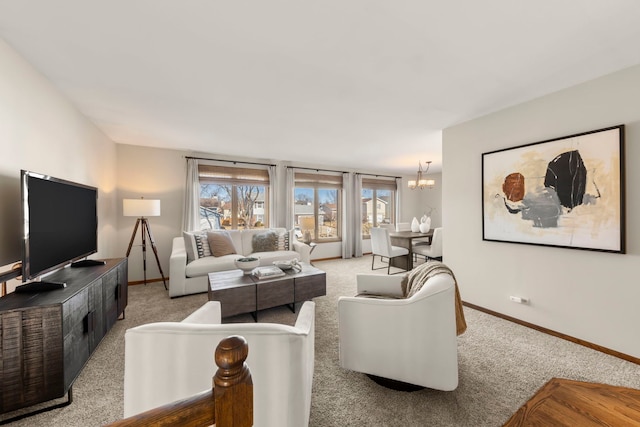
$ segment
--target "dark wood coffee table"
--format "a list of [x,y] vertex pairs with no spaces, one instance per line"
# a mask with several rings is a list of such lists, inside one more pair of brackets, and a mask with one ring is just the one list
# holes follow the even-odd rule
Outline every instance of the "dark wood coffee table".
[[284,271],[285,275],[273,278],[259,279],[252,275],[245,275],[242,270],[235,270],[211,273],[209,275],[209,281],[208,300],[221,302],[222,317],[226,317],[250,312],[256,321],[259,310],[285,305],[289,305],[293,312],[295,312],[295,304],[320,296],[326,295],[326,273],[306,263],[301,263],[302,271],[292,269]]

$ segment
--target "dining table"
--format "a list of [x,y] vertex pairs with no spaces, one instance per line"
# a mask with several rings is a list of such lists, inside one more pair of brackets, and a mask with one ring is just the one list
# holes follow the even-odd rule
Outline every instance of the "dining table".
[[430,244],[433,236],[433,228],[426,233],[409,231],[393,231],[389,232],[389,235],[392,245],[407,248],[409,252],[407,257],[395,257],[390,260],[392,266],[403,269],[408,271],[413,269],[413,245],[415,239],[419,239],[424,240],[426,244]]

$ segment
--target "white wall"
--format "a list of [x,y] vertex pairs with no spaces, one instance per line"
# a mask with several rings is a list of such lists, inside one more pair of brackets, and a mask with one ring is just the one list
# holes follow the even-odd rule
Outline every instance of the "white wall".
[[[161,203],[161,216],[149,218],[150,228],[154,237],[161,265],[165,278],[169,278],[169,259],[173,237],[181,235],[181,228],[186,172],[185,154],[179,151],[117,144],[117,215],[118,219],[117,246],[119,253],[124,256],[127,250],[135,224],[136,218],[122,216],[122,199],[133,198],[159,199]],[[129,281],[143,280],[141,241],[141,233],[138,228],[129,259]],[[147,247],[147,278],[155,279],[160,277],[156,260],[150,246]]]
[[436,180],[433,188],[415,189],[412,190],[405,186],[408,179],[415,179],[415,176],[410,176],[404,177],[405,187],[402,188],[401,195],[402,204],[401,209],[400,222],[410,222],[415,217],[419,220],[424,215],[430,212],[432,228],[439,227],[442,223],[442,174],[430,174],[425,177]]
[[117,256],[114,250],[115,236],[115,144],[110,140],[71,105],[46,78],[40,74],[0,38],[0,142],[2,149],[0,159],[0,197],[3,203],[0,212],[0,258],[7,262],[18,261],[21,253],[20,194],[20,169],[26,169],[93,186],[98,187],[99,217],[99,252],[91,258],[104,258]]
[[[640,157],[640,65],[447,129],[443,133],[443,222],[446,232],[443,249],[445,262],[455,271],[463,300],[519,319],[636,357],[640,357],[640,309],[640,285],[638,279],[640,254],[638,218],[640,214],[640,198],[637,189],[640,184],[640,171],[634,166]],[[482,241],[481,170],[481,154],[486,152],[602,128],[620,124],[626,124],[626,182],[627,254],[619,254]],[[508,301],[510,294],[530,298],[530,305],[521,305]]]

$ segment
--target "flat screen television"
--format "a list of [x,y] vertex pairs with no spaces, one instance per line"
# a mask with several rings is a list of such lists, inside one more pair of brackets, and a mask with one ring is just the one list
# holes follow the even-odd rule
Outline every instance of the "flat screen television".
[[23,281],[32,280],[66,265],[97,252],[97,233],[98,229],[97,206],[97,188],[29,171],[21,170],[21,198],[24,233],[23,238]]

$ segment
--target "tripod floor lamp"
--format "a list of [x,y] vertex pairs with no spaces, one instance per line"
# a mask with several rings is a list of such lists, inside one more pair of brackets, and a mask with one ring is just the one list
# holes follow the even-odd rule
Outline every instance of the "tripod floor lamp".
[[126,256],[129,257],[138,228],[140,227],[141,233],[144,280],[145,286],[147,282],[146,271],[146,259],[147,237],[154,253],[158,268],[162,278],[165,289],[167,289],[166,280],[161,267],[155,243],[147,217],[156,216],[160,216],[160,200],[146,199],[123,199],[123,216],[138,217],[132,233]]

